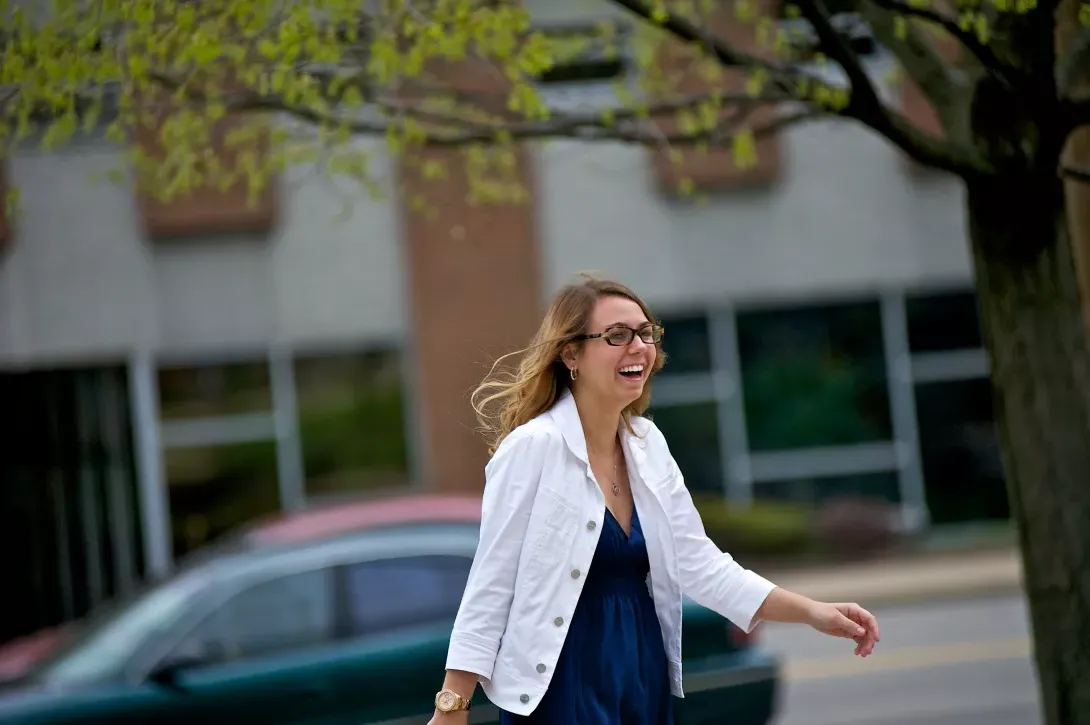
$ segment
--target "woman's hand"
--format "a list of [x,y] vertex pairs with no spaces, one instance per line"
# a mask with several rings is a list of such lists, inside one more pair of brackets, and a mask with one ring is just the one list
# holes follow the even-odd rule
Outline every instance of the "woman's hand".
[[871,654],[875,646],[880,640],[880,633],[876,619],[871,613],[854,603],[832,603],[814,602],[807,623],[816,630],[825,634],[850,639],[856,643],[854,654],[865,658]]

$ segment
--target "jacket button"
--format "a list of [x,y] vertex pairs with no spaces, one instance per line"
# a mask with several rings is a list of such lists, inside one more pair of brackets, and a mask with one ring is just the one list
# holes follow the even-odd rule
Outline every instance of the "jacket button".
[[588,531],[592,531],[595,530],[596,526],[596,521],[592,520],[587,522],[586,527]]
[[530,698],[528,694],[521,694],[519,700],[520,698],[520,702],[524,704],[528,703]]
[[570,574],[573,579],[577,579],[580,575],[580,571],[577,569],[573,569]]
[[559,627],[562,626],[563,622],[564,621],[562,617],[556,617],[553,622],[555,626]]
[[546,667],[543,663],[539,663],[536,667],[537,672],[540,674],[545,673],[546,669]]

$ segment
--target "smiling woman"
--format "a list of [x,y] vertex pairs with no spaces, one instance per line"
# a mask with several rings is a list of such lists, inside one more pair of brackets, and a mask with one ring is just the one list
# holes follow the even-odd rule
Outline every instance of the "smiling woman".
[[807,623],[824,633],[854,639],[856,655],[869,656],[879,636],[872,615],[854,604],[823,604],[785,591],[738,564],[710,540],[661,431],[643,415],[650,403],[651,377],[662,368],[664,331],[640,297],[620,283],[589,277],[560,290],[514,373],[493,369],[474,395],[474,404],[493,454],[486,471],[479,543],[450,640],[443,688],[436,694],[433,724],[465,724],[477,682],[500,711],[500,724],[673,725],[673,696],[682,696],[681,621],[683,594],[749,632],[761,619]]

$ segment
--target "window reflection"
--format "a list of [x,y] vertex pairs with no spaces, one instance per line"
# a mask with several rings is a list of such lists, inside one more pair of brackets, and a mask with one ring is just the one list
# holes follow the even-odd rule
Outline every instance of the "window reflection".
[[177,558],[251,520],[269,515],[280,509],[279,489],[275,440],[250,443],[204,446],[166,450],[164,454],[173,536],[174,554]]
[[825,502],[840,498],[867,499],[899,504],[901,499],[897,471],[888,471],[867,474],[821,477],[809,477],[758,482],[754,486],[754,495],[757,499],[801,504],[816,507]]
[[721,463],[717,409],[715,402],[672,405],[653,408],[649,415],[665,436],[671,452],[685,480],[687,488],[691,491],[724,492],[723,471]]
[[272,406],[269,367],[266,359],[252,361],[212,365],[164,366],[158,372],[161,417],[166,420],[197,417],[207,417],[269,411]]
[[920,422],[920,441],[928,505],[933,523],[947,523],[994,519],[1006,519],[1010,514],[993,415],[991,385],[987,379],[921,384],[916,386],[917,410]]
[[737,320],[748,434],[751,448],[758,451],[849,444],[891,439],[892,435],[879,304],[874,302],[739,313]]
[[982,344],[975,294],[971,291],[965,291],[907,297],[905,304],[910,347],[913,352],[929,352],[976,348]]
[[662,374],[692,373],[708,372],[711,368],[711,360],[708,323],[706,315],[665,317],[662,322],[665,329],[663,348],[667,356],[667,362]]
[[396,351],[374,350],[340,355],[297,357],[295,367],[299,426],[308,496],[326,496],[408,486],[408,453],[406,443],[405,406],[400,357]]

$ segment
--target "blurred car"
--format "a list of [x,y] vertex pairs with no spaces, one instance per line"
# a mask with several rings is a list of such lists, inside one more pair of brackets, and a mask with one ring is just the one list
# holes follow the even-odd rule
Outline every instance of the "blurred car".
[[[426,723],[442,679],[449,636],[476,547],[480,515],[479,497],[411,496],[327,507],[282,517],[246,530],[189,558],[170,578],[53,637],[53,649],[0,686],[0,723],[27,725],[108,725],[217,723],[275,725],[402,725]],[[677,700],[677,725],[765,725],[774,713],[779,677],[778,660],[717,614],[686,601],[683,635],[686,699]],[[496,722],[496,710],[479,691],[471,714],[473,723]]]

